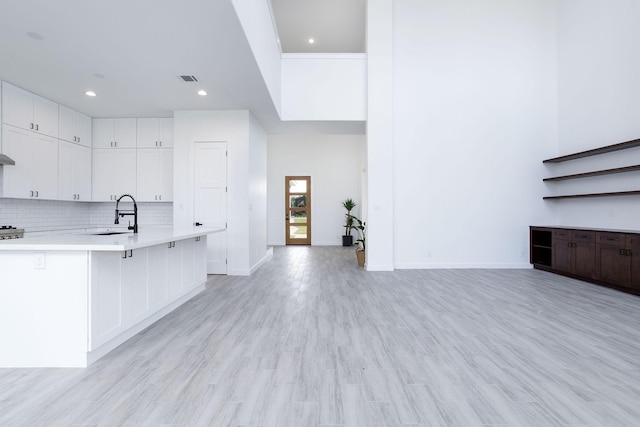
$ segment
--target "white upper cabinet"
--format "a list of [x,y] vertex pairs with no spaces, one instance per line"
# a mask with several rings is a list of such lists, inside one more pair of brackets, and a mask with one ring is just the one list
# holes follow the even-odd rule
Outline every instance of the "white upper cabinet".
[[169,148],[173,147],[173,118],[139,118],[137,122],[137,148]]
[[59,167],[58,196],[60,200],[91,201],[91,170],[92,156],[91,149],[77,144],[64,141],[59,141]]
[[2,122],[17,127],[53,137],[58,137],[58,104],[27,91],[12,85],[6,82],[2,82],[2,102],[3,106],[2,117]]
[[136,199],[136,149],[121,149],[117,150],[105,149],[95,149],[91,151],[93,155],[92,172],[92,201],[114,201],[123,194],[130,194]]
[[64,106],[60,105],[59,108],[59,139],[83,145],[87,147],[91,147],[91,118]]
[[135,118],[119,118],[115,119],[93,119],[92,134],[92,138],[93,148],[136,148],[137,127]]
[[42,199],[56,200],[58,196],[58,139],[42,135],[23,129],[3,124],[2,130],[3,152],[17,162],[14,166],[4,168],[2,183],[2,197],[19,198]]
[[173,149],[139,149],[137,152],[137,200],[149,202],[161,201],[165,202],[172,201],[173,185]]

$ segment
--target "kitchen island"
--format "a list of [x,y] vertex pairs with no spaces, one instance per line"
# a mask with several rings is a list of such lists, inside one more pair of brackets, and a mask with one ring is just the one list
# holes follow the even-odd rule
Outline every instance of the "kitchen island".
[[202,228],[142,227],[139,233],[93,234],[65,234],[4,241],[0,242],[0,367],[86,367],[202,291],[206,281],[206,236],[225,229]]

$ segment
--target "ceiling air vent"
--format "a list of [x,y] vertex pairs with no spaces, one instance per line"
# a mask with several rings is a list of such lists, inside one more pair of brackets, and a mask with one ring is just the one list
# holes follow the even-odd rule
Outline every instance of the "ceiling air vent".
[[196,82],[198,81],[196,77],[192,75],[181,75],[180,78],[182,80],[185,82]]

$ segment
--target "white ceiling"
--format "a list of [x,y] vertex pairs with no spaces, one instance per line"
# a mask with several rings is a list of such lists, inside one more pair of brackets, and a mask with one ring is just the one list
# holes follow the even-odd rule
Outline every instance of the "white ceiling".
[[[81,0],[22,0],[3,3],[0,30],[0,78],[94,117],[170,117],[175,110],[226,109],[250,109],[269,133],[363,133],[363,122],[280,122],[232,6],[230,0],[112,0],[100,2]],[[321,14],[310,0],[273,0],[273,10],[278,17],[281,44],[295,49],[300,38],[309,38],[299,25],[306,10],[299,5],[310,4],[307,15],[327,20],[330,15],[326,9]],[[312,36],[317,37],[319,51],[351,51],[358,42],[344,30],[344,45],[326,35],[335,32],[336,19],[329,19],[324,26],[314,23]],[[334,17],[342,3],[363,3],[364,0],[322,0],[334,4]],[[198,77],[198,83],[184,83],[177,76],[186,74]],[[90,99],[83,93],[88,90],[94,90],[99,96]],[[41,35],[42,41],[28,36],[29,31]],[[204,88],[209,96],[201,97],[195,93]],[[296,11],[287,17],[289,7]],[[353,17],[352,6],[346,16]]]
[[[272,8],[280,40],[281,48],[284,53],[306,53],[311,52],[334,53],[365,53],[365,20],[366,0],[271,0]],[[308,42],[309,38],[315,39],[313,45]]]

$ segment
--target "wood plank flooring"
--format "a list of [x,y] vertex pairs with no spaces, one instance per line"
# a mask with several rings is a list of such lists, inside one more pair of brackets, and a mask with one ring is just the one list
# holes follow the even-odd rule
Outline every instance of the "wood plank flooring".
[[276,247],[273,258],[250,277],[211,277],[206,290],[87,369],[0,369],[0,426],[358,426],[640,426],[640,298],[537,270],[411,270],[391,272],[367,272],[357,266],[353,249],[337,247]]

